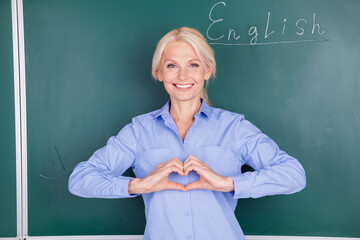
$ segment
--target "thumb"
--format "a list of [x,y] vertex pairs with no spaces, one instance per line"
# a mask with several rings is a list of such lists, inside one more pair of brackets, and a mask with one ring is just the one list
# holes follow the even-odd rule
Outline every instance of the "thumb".
[[190,183],[185,186],[185,191],[196,189],[201,189],[202,187],[199,180],[198,181]]
[[184,186],[184,185],[177,183],[174,182],[168,181],[167,185],[167,189],[179,190],[184,191],[185,191]]

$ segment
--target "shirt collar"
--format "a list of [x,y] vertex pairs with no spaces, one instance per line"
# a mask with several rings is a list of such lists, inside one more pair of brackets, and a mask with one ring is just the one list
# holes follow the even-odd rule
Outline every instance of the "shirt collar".
[[[159,109],[157,113],[155,113],[154,118],[156,118],[160,116],[164,119],[165,119],[170,116],[169,110],[170,100],[168,100],[164,106],[160,109]],[[199,113],[202,113],[209,118],[211,115],[211,108],[206,102],[203,98],[200,99],[201,103],[201,106],[199,110]]]
[[203,98],[201,98],[201,102],[202,102],[201,106],[199,110],[200,113],[204,113],[206,117],[207,115],[208,119],[211,115],[211,108]]

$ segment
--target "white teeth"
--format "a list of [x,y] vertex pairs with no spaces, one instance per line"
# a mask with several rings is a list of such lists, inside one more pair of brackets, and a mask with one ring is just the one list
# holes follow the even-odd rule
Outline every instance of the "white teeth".
[[181,88],[187,88],[192,86],[192,84],[184,85],[177,85],[175,84],[176,87]]

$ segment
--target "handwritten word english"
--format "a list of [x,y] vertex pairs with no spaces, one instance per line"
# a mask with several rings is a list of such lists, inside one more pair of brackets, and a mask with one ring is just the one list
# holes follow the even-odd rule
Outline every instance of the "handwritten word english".
[[[307,42],[324,41],[329,41],[330,39],[322,38],[324,39],[306,39],[286,41],[277,41],[268,42],[271,40],[271,36],[275,36],[278,34],[285,35],[286,31],[287,24],[287,18],[284,18],[282,22],[282,31],[278,33],[274,30],[272,30],[271,19],[271,12],[267,12],[267,18],[265,30],[263,35],[259,35],[258,27],[254,26],[250,27],[247,33],[251,40],[247,43],[240,42],[241,38],[240,34],[233,28],[229,28],[222,34],[217,34],[212,32],[212,29],[225,20],[223,18],[213,19],[213,12],[218,8],[222,6],[226,7],[226,2],[218,2],[213,5],[209,12],[209,18],[211,22],[206,32],[206,37],[210,40],[210,44],[225,45],[265,45],[287,43]],[[316,15],[317,14],[313,13],[312,21],[302,18],[293,23],[296,27],[296,32],[297,36],[302,36],[305,32],[305,28],[306,24],[312,24],[312,28],[311,32],[312,36],[319,35],[317,36],[322,36],[325,32],[317,22],[316,24]],[[263,40],[267,40],[269,41],[259,42],[259,39]]]

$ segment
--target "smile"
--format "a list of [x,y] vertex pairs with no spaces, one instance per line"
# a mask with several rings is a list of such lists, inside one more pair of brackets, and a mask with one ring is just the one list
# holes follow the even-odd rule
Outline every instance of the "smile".
[[178,88],[185,89],[192,87],[194,84],[173,84],[174,86]]

